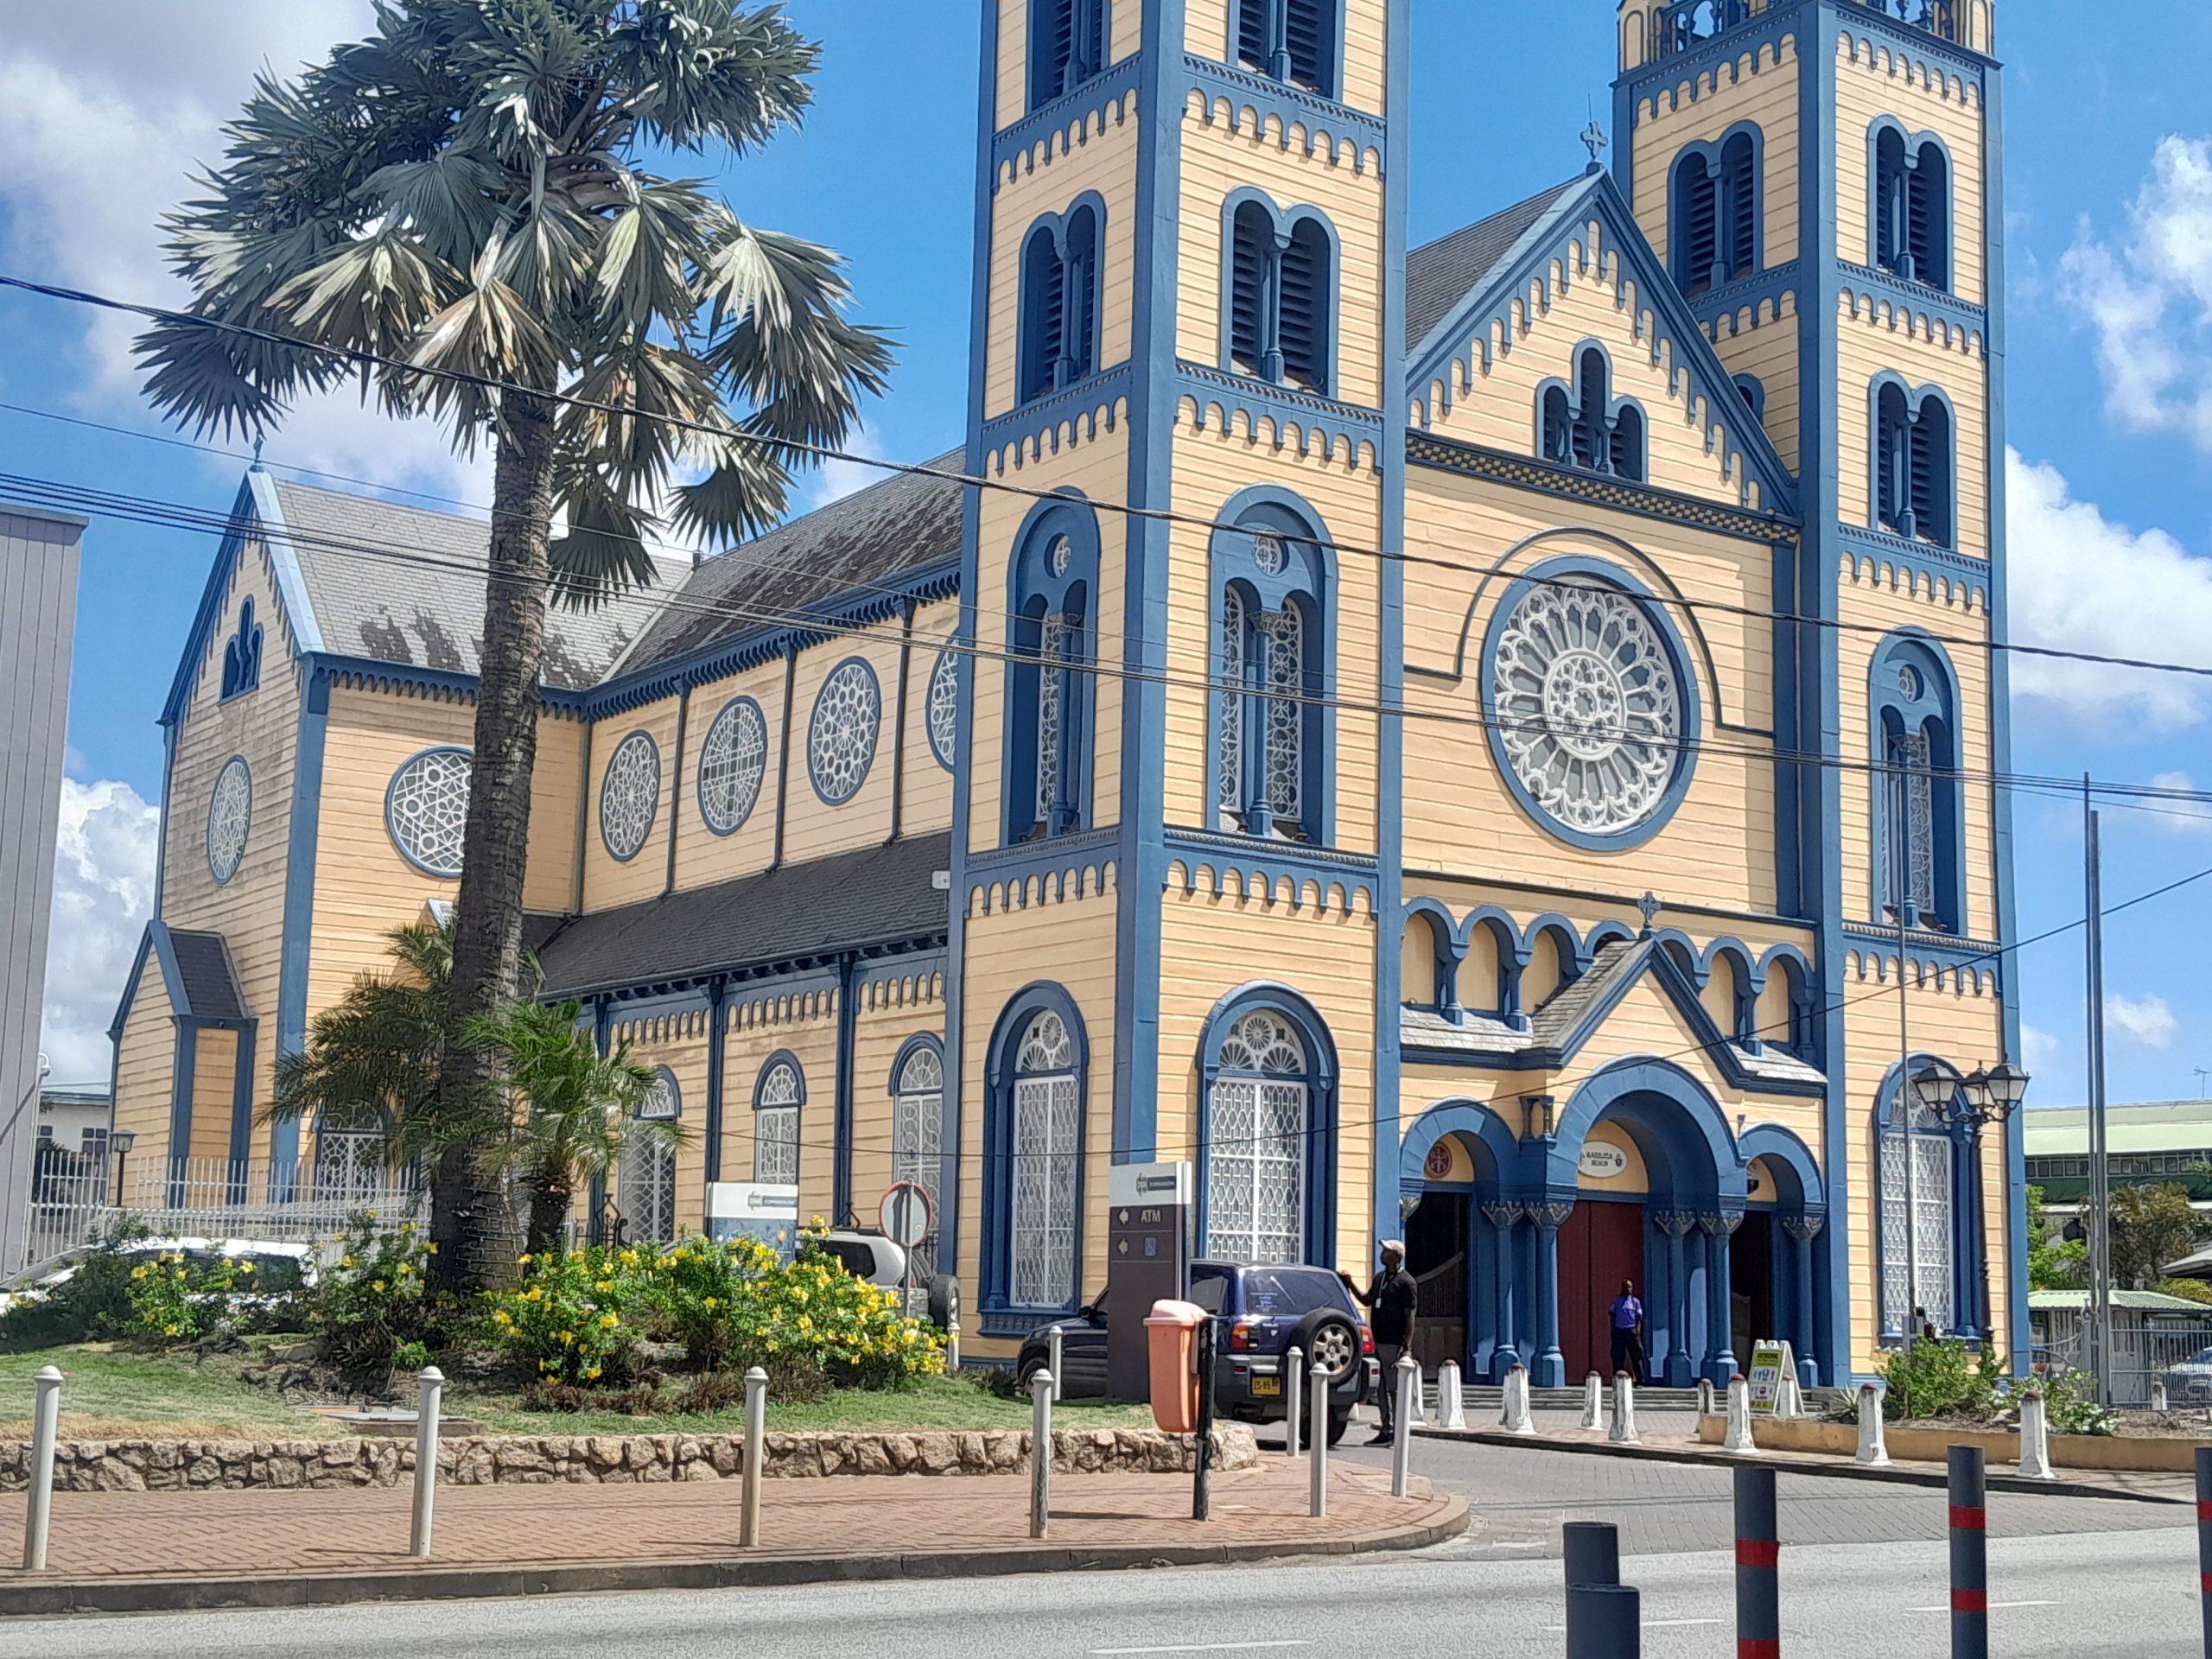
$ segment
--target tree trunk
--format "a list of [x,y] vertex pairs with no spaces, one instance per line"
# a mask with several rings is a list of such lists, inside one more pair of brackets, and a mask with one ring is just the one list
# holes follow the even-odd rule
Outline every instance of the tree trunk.
[[474,733],[474,760],[455,921],[448,1015],[439,1084],[440,1110],[482,1122],[483,1135],[463,1136],[439,1159],[431,1188],[431,1225],[438,1288],[473,1292],[502,1281],[514,1272],[514,1225],[502,1182],[483,1145],[504,1126],[493,1054],[462,1040],[467,1020],[492,1013],[520,993],[522,907],[550,569],[549,556],[556,430],[552,400],[509,392],[502,399],[503,429],[497,436],[493,509]]
[[527,1251],[533,1255],[559,1249],[573,1203],[574,1189],[565,1172],[549,1167],[541,1170],[531,1179],[531,1195],[525,1243]]

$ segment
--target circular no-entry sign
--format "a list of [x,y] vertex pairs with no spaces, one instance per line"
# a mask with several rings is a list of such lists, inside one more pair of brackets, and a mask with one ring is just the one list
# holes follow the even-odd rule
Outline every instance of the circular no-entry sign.
[[934,1221],[930,1197],[923,1187],[913,1182],[897,1182],[887,1190],[880,1208],[880,1225],[886,1236],[904,1248],[912,1249],[929,1236]]

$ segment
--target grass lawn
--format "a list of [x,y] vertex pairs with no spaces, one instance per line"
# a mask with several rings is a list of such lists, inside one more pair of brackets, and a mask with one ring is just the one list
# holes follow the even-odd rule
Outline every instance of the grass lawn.
[[[238,1372],[251,1355],[214,1355],[203,1359],[132,1352],[105,1343],[0,1356],[0,1439],[28,1439],[35,1371],[51,1363],[64,1372],[60,1433],[65,1440],[341,1438],[344,1427],[239,1382]],[[935,1377],[899,1392],[839,1391],[811,1402],[768,1405],[771,1430],[1027,1428],[1032,1417],[1028,1401],[998,1398],[965,1378]],[[449,1385],[445,1401],[448,1414],[479,1420],[502,1432],[535,1434],[742,1432],[742,1408],[699,1414],[539,1413],[520,1410],[513,1395],[478,1393]],[[1147,1406],[1068,1400],[1055,1409],[1056,1427],[1148,1427],[1153,1421]]]

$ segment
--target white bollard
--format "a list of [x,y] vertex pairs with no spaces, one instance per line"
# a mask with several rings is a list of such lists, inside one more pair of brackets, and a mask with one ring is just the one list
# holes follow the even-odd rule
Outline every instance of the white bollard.
[[1604,1408],[1604,1380],[1599,1373],[1592,1370],[1586,1378],[1583,1409],[1579,1428],[1592,1432],[1600,1427]]
[[1033,1419],[1031,1473],[1030,1537],[1036,1539],[1046,1538],[1050,1508],[1050,1475],[1052,1459],[1052,1405],[1058,1382],[1050,1370],[1039,1370],[1032,1376]]
[[1053,1380],[1053,1402],[1057,1404],[1061,1397],[1061,1378],[1063,1371],[1063,1352],[1064,1340],[1063,1327],[1056,1323],[1049,1327],[1046,1339],[1047,1351],[1046,1371]]
[[2017,1472],[2023,1478],[2044,1480],[2056,1479],[2050,1457],[2047,1404],[2042,1391],[2033,1388],[2024,1390],[2020,1398],[2020,1452]]
[[1536,1431],[1533,1423],[1530,1407],[1529,1373],[1525,1366],[1517,1363],[1509,1369],[1503,1388],[1503,1408],[1501,1425],[1505,1433],[1532,1436]]
[[1392,1494],[1398,1498],[1407,1496],[1409,1479],[1412,1428],[1421,1389],[1419,1363],[1409,1354],[1402,1356],[1395,1367],[1396,1412],[1392,1455]]
[[1715,1414],[1717,1407],[1714,1384],[1709,1377],[1697,1378],[1697,1408],[1700,1418]]
[[1289,1350],[1284,1361],[1284,1384],[1286,1402],[1285,1432],[1286,1455],[1293,1459],[1300,1455],[1304,1376],[1304,1357],[1301,1350],[1294,1344]]
[[1860,1386],[1859,1399],[1859,1435],[1854,1463],[1862,1466],[1887,1467],[1891,1462],[1886,1450],[1882,1407],[1885,1390],[1871,1382]]
[[1611,1420],[1608,1433],[1608,1442],[1626,1445],[1640,1445],[1635,1419],[1633,1380],[1626,1372],[1616,1373],[1613,1385]]
[[948,1326],[944,1366],[947,1376],[957,1376],[960,1370],[960,1344],[961,1327],[956,1321]]
[[2163,1376],[2152,1377],[2151,1383],[2151,1410],[2163,1414],[2169,1410],[2169,1398],[2166,1382]]
[[1785,1369],[1780,1377],[1774,1413],[1778,1419],[1795,1419],[1804,1416],[1803,1389],[1795,1369]]
[[1446,1361],[1440,1366],[1438,1389],[1439,1427],[1449,1430],[1463,1430],[1466,1427],[1463,1387],[1460,1368],[1456,1361]]
[[426,1366],[418,1375],[418,1421],[414,1480],[410,1553],[415,1559],[428,1559],[431,1554],[435,1492],[438,1465],[439,1430],[443,1376],[435,1366]]
[[758,1544],[761,1483],[765,1460],[765,1416],[768,1379],[763,1369],[754,1365],[744,1376],[743,1459],[741,1472],[741,1547],[750,1548]]
[[1749,1382],[1739,1375],[1732,1378],[1728,1385],[1726,1401],[1726,1427],[1722,1449],[1731,1452],[1748,1452],[1756,1449],[1752,1429]]
[[46,1568],[50,1526],[53,1481],[58,1438],[59,1400],[64,1375],[52,1364],[42,1367],[35,1377],[34,1427],[23,1559],[25,1571],[42,1571]]
[[1327,1446],[1329,1420],[1329,1379],[1316,1369],[1307,1380],[1308,1402],[1309,1516],[1319,1519],[1326,1516]]

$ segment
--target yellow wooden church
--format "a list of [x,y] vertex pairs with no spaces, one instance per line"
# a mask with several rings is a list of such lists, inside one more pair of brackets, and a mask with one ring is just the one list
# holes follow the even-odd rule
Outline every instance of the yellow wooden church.
[[[1990,0],[1621,0],[1609,160],[1433,243],[1406,245],[1408,0],[983,0],[970,392],[963,446],[600,612],[553,619],[526,899],[548,986],[664,1073],[645,1109],[683,1122],[681,1149],[632,1155],[588,1218],[639,1237],[701,1230],[715,1185],[797,1183],[802,1214],[869,1217],[889,1182],[919,1181],[938,1205],[926,1256],[966,1287],[968,1351],[986,1357],[1103,1288],[1109,1167],[1157,1160],[1193,1164],[1198,1255],[1359,1267],[1399,1235],[1421,1281],[1423,1357],[1554,1383],[1605,1365],[1605,1305],[1633,1279],[1666,1381],[1727,1376],[1755,1338],[1788,1338],[1808,1381],[1866,1376],[1911,1319],[2024,1351],[2018,1132],[1900,1079],[1967,1079],[2017,1055],[2003,708],[2003,331],[2000,90]],[[273,1066],[406,923],[455,891],[486,541],[481,523],[286,481],[250,473],[170,696],[160,901],[116,1022],[118,1113],[140,1166],[219,1165],[263,1198],[376,1134],[376,1124],[268,1125]]]

